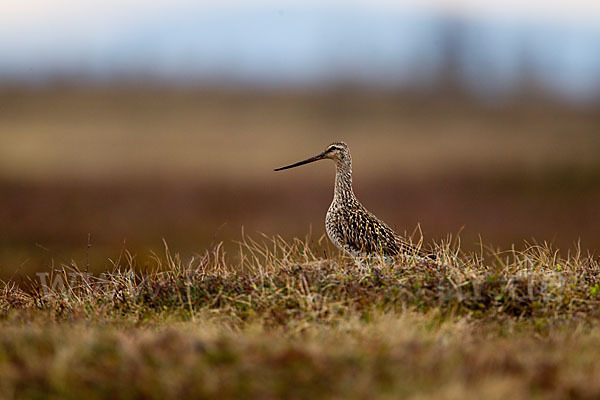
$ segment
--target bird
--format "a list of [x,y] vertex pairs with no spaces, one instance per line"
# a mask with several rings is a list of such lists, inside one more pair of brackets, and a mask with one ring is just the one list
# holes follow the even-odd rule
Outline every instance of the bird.
[[352,183],[352,159],[348,145],[342,141],[330,143],[323,152],[307,159],[289,165],[274,169],[274,171],[280,171],[327,159],[335,161],[336,171],[333,200],[326,214],[325,223],[326,232],[330,240],[337,248],[355,258],[375,256],[414,256],[419,259],[433,259],[433,255],[427,255],[409,243],[384,222],[379,219],[361,204],[354,193]]

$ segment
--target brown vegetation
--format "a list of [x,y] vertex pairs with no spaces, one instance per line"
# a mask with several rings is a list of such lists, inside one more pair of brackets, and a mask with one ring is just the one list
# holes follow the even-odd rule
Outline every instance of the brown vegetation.
[[555,397],[592,398],[600,394],[595,376],[599,369],[597,322],[600,297],[598,260],[576,253],[564,258],[549,248],[533,247],[527,251],[458,256],[458,249],[445,245],[435,250],[441,265],[406,259],[386,264],[373,260],[360,268],[346,258],[321,258],[309,243],[266,238],[256,241],[246,238],[240,245],[240,265],[227,264],[220,247],[188,262],[169,252],[155,257],[153,265],[143,273],[135,265],[135,260],[125,253],[113,265],[113,271],[99,277],[87,276],[79,266],[56,270],[42,281],[32,281],[25,292],[10,283],[4,285],[1,297],[0,392],[3,398],[56,397],[179,398],[183,396],[233,398],[308,398],[312,397],[377,398],[412,396],[455,398]]

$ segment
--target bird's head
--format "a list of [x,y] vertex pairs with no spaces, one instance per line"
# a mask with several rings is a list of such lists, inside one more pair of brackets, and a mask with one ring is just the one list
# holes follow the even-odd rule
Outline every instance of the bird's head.
[[317,161],[324,159],[332,159],[338,164],[343,163],[341,164],[351,163],[351,158],[348,146],[343,142],[334,142],[327,146],[325,150],[319,154],[302,161],[291,164],[283,167],[277,168],[274,170],[277,171],[292,168]]

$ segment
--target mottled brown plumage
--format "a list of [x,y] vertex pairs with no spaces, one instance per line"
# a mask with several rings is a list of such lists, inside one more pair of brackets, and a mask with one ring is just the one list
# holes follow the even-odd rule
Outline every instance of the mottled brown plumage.
[[297,163],[275,169],[277,171],[302,165],[323,159],[330,159],[334,161],[336,166],[336,172],[334,194],[333,200],[326,215],[325,226],[329,238],[337,247],[355,257],[374,255],[380,255],[393,256],[403,254],[422,256],[419,251],[410,245],[387,225],[372,214],[360,203],[353,192],[352,183],[352,161],[348,146],[342,142],[334,142],[318,155]]

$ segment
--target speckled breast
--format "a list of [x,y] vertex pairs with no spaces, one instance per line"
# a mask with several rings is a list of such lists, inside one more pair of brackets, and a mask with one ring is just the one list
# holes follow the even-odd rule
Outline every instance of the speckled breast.
[[327,234],[332,243],[339,249],[346,252],[352,256],[356,256],[360,255],[359,249],[352,248],[346,239],[348,234],[344,229],[348,224],[347,218],[345,216],[345,209],[338,204],[332,203],[326,215],[325,222],[325,226]]

